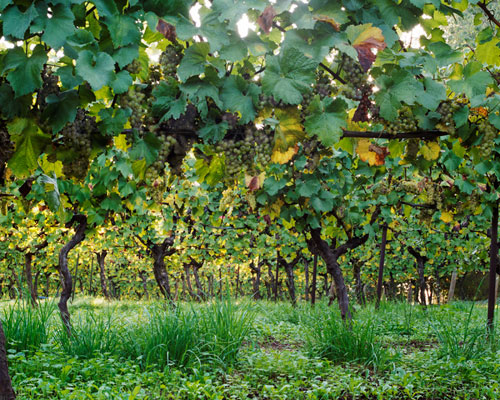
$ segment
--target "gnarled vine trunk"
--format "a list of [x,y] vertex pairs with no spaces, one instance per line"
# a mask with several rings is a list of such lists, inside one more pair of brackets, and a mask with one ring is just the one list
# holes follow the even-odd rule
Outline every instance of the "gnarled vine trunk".
[[300,259],[300,255],[297,255],[295,259],[291,262],[287,262],[278,252],[278,261],[284,268],[287,276],[286,283],[288,290],[291,302],[295,306],[297,302],[296,295],[294,273],[294,269]]
[[166,246],[162,244],[155,244],[150,248],[154,261],[153,267],[154,273],[155,278],[162,294],[167,300],[171,300],[171,293],[169,279],[165,264],[165,256],[167,255],[167,251]]
[[260,261],[254,262],[253,260],[250,264],[250,268],[252,272],[253,272],[255,276],[252,280],[252,287],[253,285],[252,295],[253,299],[257,300],[261,299],[260,290],[261,269],[261,265]]
[[34,288],[33,284],[32,265],[33,253],[29,252],[25,252],[25,270],[26,280],[28,287],[30,295],[31,304],[35,307],[38,305],[37,301],[37,297]]
[[16,397],[12,385],[11,379],[9,375],[8,368],[7,356],[6,351],[6,340],[1,321],[0,322],[0,400],[14,400]]
[[412,247],[410,246],[408,249],[409,253],[414,256],[417,262],[417,269],[419,277],[418,282],[420,293],[420,303],[425,306],[426,304],[425,292],[426,288],[425,269],[425,264],[428,258],[422,255]]
[[87,218],[83,215],[75,215],[73,218],[72,223],[78,223],[75,233],[70,240],[59,252],[59,258],[58,271],[60,275],[62,290],[58,305],[62,320],[67,330],[68,334],[71,334],[71,326],[69,310],[68,311],[67,303],[71,296],[73,287],[72,286],[72,277],[68,267],[68,253],[85,239],[85,233],[87,226]]

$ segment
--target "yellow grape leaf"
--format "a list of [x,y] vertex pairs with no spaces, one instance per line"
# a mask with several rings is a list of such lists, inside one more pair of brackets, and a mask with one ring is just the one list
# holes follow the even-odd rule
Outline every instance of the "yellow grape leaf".
[[453,220],[453,214],[450,212],[446,211],[442,211],[441,213],[441,217],[440,218],[443,222],[448,223],[452,222]]
[[284,152],[281,151],[275,147],[273,151],[273,153],[271,157],[271,161],[277,163],[284,164],[291,160],[298,150],[298,146],[296,144],[295,146],[290,148]]
[[114,142],[114,144],[116,148],[125,152],[127,151],[130,146],[127,142],[125,134],[121,134],[113,138]]
[[276,128],[275,137],[275,149],[279,147],[281,151],[285,151],[296,144],[305,137],[300,111],[297,107],[286,107],[288,108],[276,109],[275,112],[275,116],[279,123]]
[[283,219],[283,226],[288,230],[290,230],[295,227],[295,222],[294,218],[291,218],[290,221]]
[[362,161],[367,162],[371,165],[374,165],[376,161],[376,154],[373,152],[369,151],[369,148],[371,143],[369,139],[359,139],[356,150],[356,152],[360,157]]
[[278,217],[280,216],[281,208],[283,204],[282,200],[278,199],[277,201],[272,204],[269,205],[264,208],[264,214],[269,216],[271,220],[273,220]]
[[370,139],[359,139],[357,147],[356,152],[360,157],[362,161],[368,162],[371,166],[375,165],[379,166],[385,164],[385,158],[389,153],[387,147],[379,146],[375,144],[371,143]]
[[46,175],[50,175],[55,174],[57,178],[61,177],[63,174],[63,166],[62,162],[58,160],[53,163],[48,160],[48,158],[47,154],[44,154],[42,158],[40,167],[41,167],[43,171]]
[[272,117],[273,113],[273,111],[272,107],[267,106],[260,111],[255,120],[255,123],[258,124],[263,124],[263,121],[268,118]]
[[425,159],[429,161],[435,160],[439,158],[440,153],[441,149],[438,143],[436,142],[428,142],[421,147],[420,152]]

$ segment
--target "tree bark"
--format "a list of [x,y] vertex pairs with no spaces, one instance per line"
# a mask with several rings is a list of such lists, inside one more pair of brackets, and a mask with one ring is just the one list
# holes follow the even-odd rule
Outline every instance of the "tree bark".
[[193,269],[193,275],[195,279],[195,283],[197,288],[197,295],[200,300],[206,299],[205,298],[205,292],[202,285],[199,275],[198,271],[203,265],[203,263],[200,263],[193,260],[191,260],[191,264]]
[[168,255],[173,254],[173,252],[167,252],[168,248],[173,244],[173,238],[169,237],[164,240],[161,244],[154,244],[150,243],[150,251],[153,257],[154,262],[153,266],[153,270],[155,278],[162,294],[167,300],[172,300],[168,273],[167,273],[165,262],[165,257]]
[[254,274],[255,275],[253,279],[252,278],[253,291],[252,295],[253,299],[257,300],[261,300],[260,289],[261,269],[261,265],[260,261],[255,262],[253,260],[250,264],[250,268],[251,270]]
[[333,277],[337,291],[338,301],[342,319],[347,319],[351,320],[352,318],[349,308],[349,302],[347,288],[345,284],[342,272],[338,263],[337,258],[327,242],[321,238],[321,234],[320,229],[313,229],[311,232],[311,238],[319,254],[325,262],[328,271]]
[[140,271],[139,274],[140,278],[141,278],[143,290],[144,294],[143,294],[146,300],[149,300],[149,293],[147,285],[147,275],[145,271]]
[[100,253],[96,253],[98,265],[99,265],[99,271],[100,281],[102,292],[106,300],[110,300],[109,292],[107,286],[107,281],[105,271],[105,259],[107,255],[107,251],[103,249]]
[[377,298],[375,308],[378,309],[380,305],[380,303],[382,292],[383,277],[384,271],[385,257],[387,237],[387,232],[388,228],[387,224],[384,224],[382,230],[382,236],[380,252],[380,258],[378,275],[377,288]]
[[291,262],[288,262],[284,259],[281,256],[278,251],[278,262],[282,264],[284,267],[287,277],[286,283],[291,301],[293,306],[296,306],[297,301],[296,296],[295,284],[294,275],[294,268],[297,264],[300,259],[300,255],[297,255],[295,259]]
[[83,215],[75,215],[72,221],[78,223],[75,233],[70,240],[59,252],[59,258],[58,271],[60,275],[62,290],[58,305],[62,320],[66,328],[69,335],[71,334],[71,324],[69,311],[67,305],[67,303],[71,296],[72,292],[72,277],[68,267],[68,253],[85,239],[85,233],[87,226],[87,218]]
[[417,262],[417,268],[419,277],[419,281],[418,283],[420,291],[420,303],[426,307],[426,301],[425,292],[426,288],[425,271],[425,264],[427,261],[427,257],[423,256],[417,251],[413,247],[409,246],[408,250],[412,256],[414,256]]
[[361,261],[358,259],[353,258],[355,259],[352,259],[353,268],[353,272],[355,283],[355,290],[357,301],[359,304],[364,305],[366,304],[366,300],[364,294],[363,287],[363,283],[361,277]]
[[12,385],[11,379],[9,375],[8,368],[7,356],[6,351],[6,339],[1,321],[0,322],[0,400],[14,400],[16,397]]
[[489,286],[488,305],[487,326],[490,331],[493,332],[494,326],[494,316],[496,295],[495,291],[496,281],[496,271],[498,264],[498,226],[499,212],[498,201],[494,206],[492,211],[493,213],[492,218],[491,229],[490,256]]
[[192,286],[190,276],[190,265],[188,264],[184,264],[184,268],[185,272],[187,287],[189,294],[192,299],[195,299],[200,300],[197,295],[198,294],[195,294],[193,289]]

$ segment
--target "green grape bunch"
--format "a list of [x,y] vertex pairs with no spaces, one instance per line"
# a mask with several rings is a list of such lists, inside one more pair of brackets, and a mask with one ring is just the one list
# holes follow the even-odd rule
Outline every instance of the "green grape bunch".
[[477,125],[479,134],[483,135],[482,136],[482,141],[479,147],[480,156],[486,159],[490,157],[495,147],[495,139],[498,135],[498,130],[490,123],[485,119],[479,120]]
[[438,106],[437,112],[442,116],[437,126],[440,129],[451,134],[455,134],[456,126],[454,119],[454,113],[458,111],[462,106],[454,99],[449,99],[443,102]]
[[68,177],[73,177],[81,181],[85,177],[89,166],[89,159],[92,149],[92,136],[98,131],[95,117],[90,116],[82,109],[78,109],[75,119],[72,123],[68,123],[60,132],[60,149],[64,152],[68,152],[73,156],[63,164],[63,173]]
[[398,112],[398,117],[393,121],[389,121],[381,119],[379,121],[383,123],[385,131],[391,134],[395,134],[405,132],[414,132],[418,130],[418,120],[414,116],[411,108],[407,106],[403,106]]
[[182,59],[183,53],[182,54],[183,47],[178,43],[167,46],[165,50],[161,53],[159,62],[160,62],[161,69],[164,77],[175,77],[177,70],[177,68],[180,63]]
[[37,94],[37,103],[41,111],[43,111],[47,105],[46,99],[49,95],[56,94],[60,93],[59,80],[57,75],[53,74],[52,70],[45,67],[42,73],[42,79],[43,83],[40,89]]
[[254,125],[248,125],[240,135],[230,139],[219,142],[215,147],[215,153],[224,154],[226,170],[226,173],[229,179],[236,178],[241,171],[247,171],[253,173],[258,171],[260,166],[264,166],[270,163],[273,149],[273,136],[272,131],[268,126],[258,130]]

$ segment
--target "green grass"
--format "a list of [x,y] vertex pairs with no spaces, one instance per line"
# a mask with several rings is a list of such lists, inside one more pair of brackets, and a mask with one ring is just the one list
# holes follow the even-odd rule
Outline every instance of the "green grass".
[[496,341],[484,336],[486,309],[483,303],[460,303],[424,308],[403,303],[383,303],[377,312],[371,304],[356,308],[352,327],[341,321],[336,307],[320,302],[313,308],[301,302],[295,308],[285,303],[222,300],[201,304],[184,303],[173,309],[160,302],[106,302],[99,299],[76,299],[71,308],[74,335],[67,337],[53,303],[45,302],[38,310],[19,303],[0,303],[0,313],[8,337],[10,370],[19,399],[267,399],[500,399],[500,353]]

